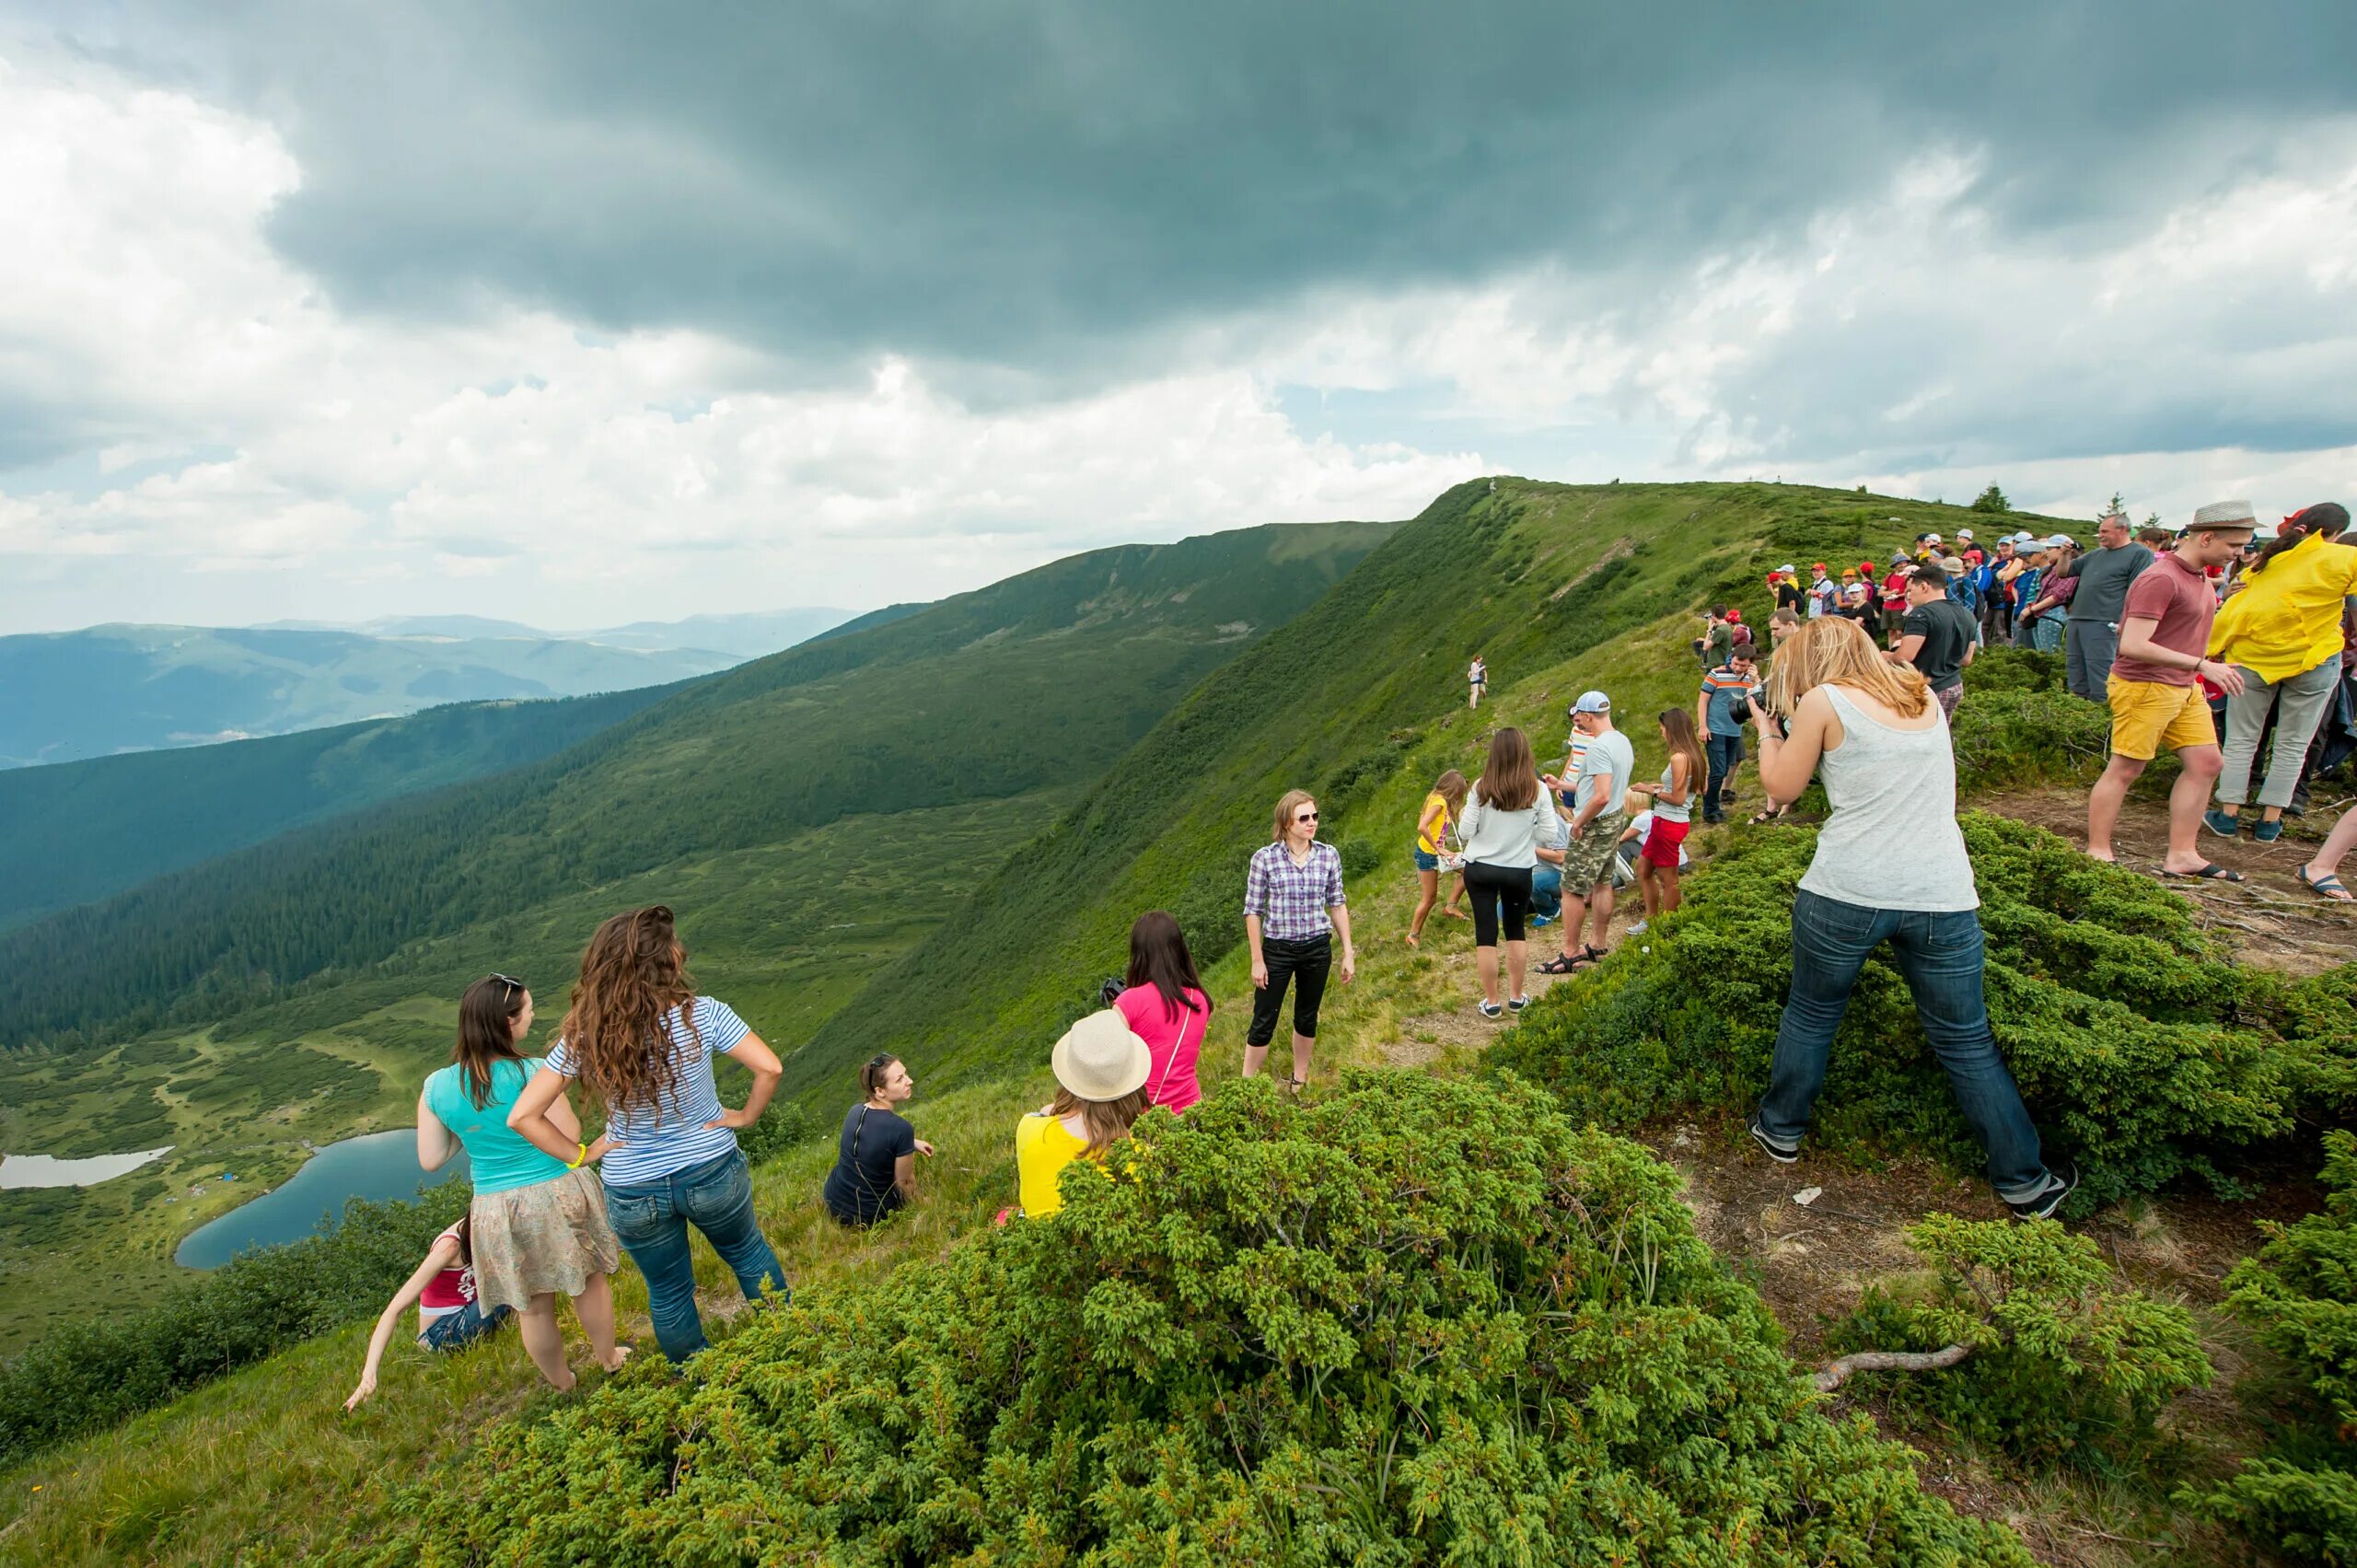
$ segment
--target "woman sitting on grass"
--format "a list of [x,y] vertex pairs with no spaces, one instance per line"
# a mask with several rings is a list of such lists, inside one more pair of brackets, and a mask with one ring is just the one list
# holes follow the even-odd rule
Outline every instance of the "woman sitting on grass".
[[1106,1009],[1083,1017],[1055,1044],[1051,1062],[1059,1087],[1051,1104],[1020,1119],[1016,1139],[1021,1214],[1035,1219],[1057,1214],[1063,1204],[1058,1179],[1066,1166],[1083,1158],[1099,1163],[1112,1144],[1126,1137],[1135,1121],[1147,1108],[1145,1086],[1152,1069],[1152,1051],[1118,1010]]
[[435,1237],[424,1260],[395,1294],[380,1316],[369,1342],[360,1380],[343,1406],[351,1411],[375,1393],[381,1359],[391,1340],[402,1313],[414,1302],[419,1312],[416,1342],[422,1350],[458,1350],[487,1335],[511,1314],[505,1304],[486,1312],[480,1305],[470,1245],[470,1220],[464,1216]]
[[[748,1300],[788,1297],[784,1272],[755,1216],[749,1167],[734,1133],[760,1120],[783,1072],[777,1057],[726,1004],[696,993],[669,908],[654,906],[613,916],[598,927],[584,954],[580,977],[558,1041],[509,1114],[509,1123],[537,1146],[576,1167],[599,1161],[612,1228],[648,1282],[650,1316],[658,1344],[675,1365],[707,1346],[695,1300],[689,1225],[700,1230],[734,1272]],[[548,1113],[577,1076],[607,1107],[607,1132],[592,1144],[566,1137]],[[724,1110],[714,1078],[714,1052],[726,1053],[753,1073],[753,1083],[742,1110]]]
[[[1422,891],[1405,939],[1410,947],[1419,947],[1422,930],[1437,900],[1441,870],[1440,855],[1445,852],[1447,839],[1455,832],[1468,795],[1468,783],[1459,770],[1445,771],[1425,797],[1417,825],[1414,858]],[[1460,872],[1445,913],[1458,917],[1455,905],[1463,889]]]
[[864,1098],[847,1112],[839,1138],[839,1156],[822,1189],[822,1202],[835,1219],[847,1227],[864,1228],[916,1200],[915,1165],[918,1156],[931,1156],[935,1151],[894,1109],[913,1096],[913,1079],[899,1058],[887,1053],[876,1056],[859,1069]]
[[[575,1386],[554,1311],[557,1294],[569,1295],[600,1366],[617,1371],[630,1352],[617,1346],[610,1277],[621,1255],[596,1178],[528,1142],[508,1124],[509,1113],[542,1063],[517,1050],[534,1022],[533,997],[520,981],[495,974],[471,984],[462,998],[452,1063],[428,1077],[417,1103],[419,1162],[428,1171],[441,1167],[460,1144],[467,1150],[473,1187],[467,1250],[484,1312],[517,1311],[523,1341],[536,1366],[553,1388]],[[546,1119],[566,1138],[568,1154],[579,1145],[581,1127],[562,1093],[547,1107]]]

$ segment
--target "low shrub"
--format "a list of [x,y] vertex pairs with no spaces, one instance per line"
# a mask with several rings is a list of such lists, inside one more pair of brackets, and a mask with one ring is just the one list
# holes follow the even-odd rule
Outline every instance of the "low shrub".
[[2330,1190],[2324,1209],[2290,1225],[2262,1224],[2270,1239],[2257,1256],[2239,1262],[2228,1277],[2230,1308],[2256,1327],[2263,1343],[2286,1362],[2297,1385],[2290,1415],[2266,1453],[2247,1462],[2235,1475],[2207,1492],[2188,1491],[2181,1499],[2212,1516],[2235,1524],[2266,1547],[2294,1560],[2343,1566],[2357,1562],[2357,1136],[2337,1130],[2326,1134],[2324,1177]]
[[[2228,1194],[2241,1191],[2219,1158],[2289,1132],[2295,1111],[2346,1091],[2350,1046],[2340,1028],[2357,967],[2297,985],[2235,964],[2193,923],[2186,903],[2151,879],[2090,860],[2055,835],[2001,818],[1969,812],[1961,820],[1978,881],[1988,948],[1986,992],[1997,1043],[2048,1139],[2079,1155],[2084,1179],[2072,1213],[2194,1174]],[[1557,1086],[1574,1115],[1621,1127],[1676,1109],[1748,1109],[1764,1087],[1791,971],[1790,915],[1795,888],[1816,848],[1813,830],[1785,827],[1746,835],[1690,881],[1683,909],[1661,921],[1646,952],[1626,950],[1590,977],[1551,990],[1489,1054],[1490,1062]],[[1897,970],[1879,957],[1866,963],[1837,1038],[1813,1135],[1820,1143],[1932,1148],[1967,1170],[1983,1164],[1954,1106]]]
[[117,1423],[296,1342],[377,1313],[397,1286],[418,1266],[434,1237],[466,1210],[472,1190],[462,1181],[424,1189],[415,1202],[349,1202],[335,1230],[277,1248],[246,1252],[148,1309],[116,1318],[93,1317],[51,1331],[25,1353],[0,1365],[0,1464],[55,1443]]
[[758,1121],[736,1133],[739,1147],[752,1165],[761,1166],[810,1137],[813,1130],[800,1105],[791,1101],[773,1099]]
[[1958,1433],[2038,1469],[2062,1463],[2104,1472],[2141,1463],[2154,1443],[2154,1417],[2178,1394],[2207,1384],[2213,1373],[2188,1309],[2130,1288],[2112,1288],[2112,1273],[2093,1239],[2071,1235],[2055,1222],[1976,1222],[1941,1214],[1909,1228],[1908,1244],[1937,1272],[1928,1297],[1906,1301],[1875,1285],[1856,1311],[1828,1334],[1836,1353],[1863,1351],[1939,1352],[1956,1346],[1969,1353],[1949,1368],[1862,1373],[1877,1386],[1891,1416],[1905,1424]]
[[1164,1564],[1669,1562],[2028,1564],[2018,1539],[1922,1493],[1907,1450],[1878,1439],[1864,1418],[1833,1420],[1794,1377],[1767,1309],[1696,1237],[1675,1173],[1636,1145],[1573,1125],[1537,1089],[1389,1074],[1352,1074],[1338,1095],[1296,1106],[1260,1083],[1229,1084],[1182,1121],[1151,1112],[1111,1172],[1072,1167],[1062,1215],[979,1235],[864,1290],[809,1290],[707,1353],[678,1379],[638,1369],[531,1424],[503,1423],[412,1489],[377,1562],[979,1562]]

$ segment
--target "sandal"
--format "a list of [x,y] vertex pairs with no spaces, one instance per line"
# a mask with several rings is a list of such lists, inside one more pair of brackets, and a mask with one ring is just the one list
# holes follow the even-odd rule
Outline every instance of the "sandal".
[[1414,932],[1405,934],[1404,940],[1406,945],[1412,948],[1420,948],[1420,938],[1418,934]]
[[1462,921],[1468,921],[1471,918],[1469,912],[1451,908],[1443,908],[1440,912],[1444,917]]
[[1785,810],[1771,808],[1762,810],[1750,817],[1748,820],[1751,825],[1763,825],[1781,819],[1785,815]]
[[2336,875],[2330,874],[2312,878],[2308,876],[2307,865],[2304,865],[2295,869],[2295,876],[2302,885],[2328,901],[2341,902],[2351,901],[2352,896]]
[[1575,972],[1574,968],[1575,961],[1568,957],[1559,956],[1535,967],[1535,972],[1556,976],[1567,975]]
[[2238,872],[2213,863],[2205,863],[2201,867],[2189,871],[2173,871],[2163,868],[2159,874],[2165,878],[2194,879],[2242,883],[2246,878]]
[[1579,957],[1572,960],[1573,972],[1580,972],[1597,965],[1609,955],[1611,949],[1600,949],[1591,945],[1586,945]]

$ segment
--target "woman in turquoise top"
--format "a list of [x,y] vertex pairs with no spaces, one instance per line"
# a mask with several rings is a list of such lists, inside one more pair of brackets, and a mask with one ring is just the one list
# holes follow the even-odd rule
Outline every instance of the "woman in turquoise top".
[[[517,1050],[535,1016],[529,990],[514,978],[494,974],[471,985],[462,998],[452,1063],[428,1077],[417,1105],[419,1161],[427,1171],[441,1167],[462,1144],[469,1156],[474,1189],[470,1216],[477,1304],[486,1316],[504,1305],[517,1311],[524,1344],[547,1382],[561,1390],[575,1385],[555,1318],[555,1295],[567,1294],[600,1365],[616,1371],[630,1352],[617,1345],[609,1276],[619,1264],[619,1244],[606,1216],[600,1184],[592,1174],[534,1147],[507,1125],[508,1112],[541,1063]],[[580,1139],[579,1123],[568,1103],[560,1097],[548,1115],[570,1138]]]

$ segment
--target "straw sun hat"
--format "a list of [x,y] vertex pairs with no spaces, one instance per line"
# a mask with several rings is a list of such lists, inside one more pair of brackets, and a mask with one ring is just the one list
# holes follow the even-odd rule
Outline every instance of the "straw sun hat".
[[1144,1086],[1151,1070],[1148,1045],[1132,1030],[1122,1014],[1109,1008],[1083,1016],[1054,1046],[1051,1060],[1053,1074],[1061,1085],[1082,1101],[1101,1102],[1119,1099]]

